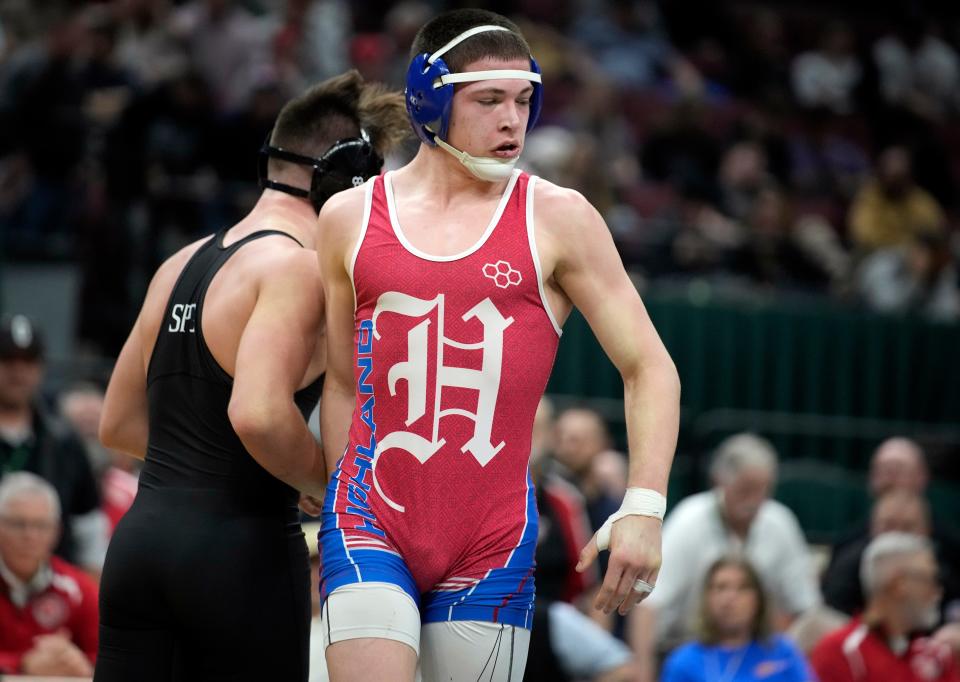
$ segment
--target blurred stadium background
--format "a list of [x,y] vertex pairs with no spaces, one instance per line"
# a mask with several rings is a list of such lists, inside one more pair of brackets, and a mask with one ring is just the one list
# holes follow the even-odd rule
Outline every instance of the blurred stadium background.
[[[670,491],[670,504],[707,487],[706,466],[711,449],[729,434],[749,429],[770,438],[782,459],[776,496],[795,512],[810,542],[827,544],[870,507],[864,476],[872,450],[888,436],[908,436],[923,445],[931,472],[930,499],[937,518],[960,519],[960,196],[960,7],[954,2],[623,0],[514,0],[482,4],[519,21],[544,72],[545,107],[538,127],[529,135],[521,164],[530,171],[579,190],[601,210],[682,377],[682,433]],[[256,154],[284,100],[307,85],[351,67],[400,89],[413,34],[430,15],[462,4],[411,0],[105,0],[101,2],[0,0],[0,309],[34,318],[47,336],[46,399],[78,381],[105,382],[155,267],[178,247],[237,220],[256,199]],[[568,321],[548,391],[560,407],[584,403],[604,415],[621,451],[625,447],[620,380],[579,316]],[[412,142],[389,166],[401,165],[416,150]]]

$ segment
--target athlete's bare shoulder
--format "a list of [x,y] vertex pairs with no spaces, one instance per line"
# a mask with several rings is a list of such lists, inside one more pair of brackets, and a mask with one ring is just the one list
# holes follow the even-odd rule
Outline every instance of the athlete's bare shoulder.
[[166,259],[156,271],[148,287],[137,324],[145,352],[144,363],[148,362],[154,342],[158,334],[169,298],[180,275],[189,260],[206,241],[213,237],[207,237],[188,244]]
[[573,189],[561,186],[538,177],[535,187],[534,203],[537,222],[545,221],[543,225],[551,231],[564,230],[580,231],[588,224],[594,222],[599,216],[598,212],[581,193]]
[[205,242],[212,237],[205,237],[183,247],[164,261],[159,267],[152,278],[148,288],[143,307],[144,312],[147,317],[155,313],[158,317],[163,315],[163,310],[176,282],[187,263]]
[[[346,190],[333,195],[323,206],[320,212],[317,225],[317,237],[318,251],[326,250],[339,255],[345,255],[352,251],[362,228],[363,219],[367,206],[368,186],[366,182],[364,185]],[[367,183],[373,183],[373,178]]]
[[609,231],[600,214],[580,192],[538,178],[534,191],[534,216],[537,245],[544,268],[553,273],[553,267],[572,257],[577,258],[610,239]]
[[292,280],[301,281],[303,286],[308,286],[320,277],[314,250],[305,247],[287,235],[292,236],[293,228],[284,229],[285,223],[268,218],[259,221],[256,226],[257,231],[274,230],[285,234],[267,235],[244,244],[223,268],[224,272],[228,273],[231,282],[250,285],[253,291],[259,289],[261,284],[267,281],[278,282]]

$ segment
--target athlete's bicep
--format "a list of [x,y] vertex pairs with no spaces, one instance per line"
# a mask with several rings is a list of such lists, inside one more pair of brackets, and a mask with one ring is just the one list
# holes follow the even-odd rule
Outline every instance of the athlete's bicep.
[[137,320],[116,361],[106,392],[99,427],[99,438],[105,447],[127,453],[141,459],[145,457],[148,433],[148,416],[146,388],[146,377],[140,315]]
[[360,201],[363,197],[357,192],[352,191],[335,197],[321,211],[317,227],[318,241],[317,250],[326,305],[325,310],[325,323],[327,335],[327,375],[325,387],[330,381],[348,388],[352,383],[352,369],[355,302],[352,275],[351,257],[359,239],[362,205]]
[[571,301],[582,313],[610,359],[624,375],[632,374],[648,359],[666,357],[666,352],[641,300],[636,288],[626,272],[608,229],[598,212],[582,199],[583,203],[568,213],[573,223],[562,226],[560,232],[565,235],[554,276],[558,284]]
[[267,426],[278,409],[285,409],[302,381],[312,359],[321,322],[322,297],[318,296],[319,276],[311,255],[299,252],[262,279],[258,289],[256,302],[239,340],[230,406],[231,419],[240,414],[260,425]]
[[321,406],[321,434],[329,472],[333,471],[337,460],[346,446],[354,399],[353,384],[353,348],[355,304],[350,259],[357,240],[361,218],[355,205],[350,203],[340,204],[343,195],[339,195],[325,205],[318,223],[318,254],[326,304],[325,319],[327,350],[327,369]]
[[149,434],[147,387],[147,375],[149,359],[163,322],[162,318],[171,289],[185,262],[196,247],[192,246],[185,248],[162,264],[151,280],[141,309],[114,367],[106,392],[99,430],[100,441],[107,447],[141,458],[145,458]]

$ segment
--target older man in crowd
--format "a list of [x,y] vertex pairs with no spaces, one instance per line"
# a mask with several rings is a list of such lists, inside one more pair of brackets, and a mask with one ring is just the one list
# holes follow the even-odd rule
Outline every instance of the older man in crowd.
[[640,607],[630,626],[630,642],[652,676],[657,653],[663,653],[691,636],[695,622],[696,599],[706,570],[713,561],[724,554],[743,553],[757,570],[771,598],[778,624],[783,626],[822,602],[804,535],[794,514],[787,507],[769,498],[776,482],[777,455],[770,442],[754,434],[742,433],[727,438],[717,448],[711,468],[713,489],[683,499],[665,520],[663,528],[663,563],[654,592]]
[[[826,602],[831,606],[850,615],[858,614],[865,606],[865,597],[860,578],[860,567],[865,550],[873,538],[889,532],[897,531],[930,538],[932,530],[929,504],[919,493],[903,488],[893,488],[879,497],[873,508],[869,533],[859,541],[846,546],[823,577],[823,591]],[[935,540],[931,542],[939,567],[939,575],[944,591],[943,602],[944,620],[960,620],[960,576],[956,574],[957,569]]]
[[918,635],[929,632],[939,620],[939,604],[942,592],[933,547],[929,539],[909,533],[892,532],[879,535],[871,541],[864,552],[860,566],[861,580],[867,600],[863,615],[824,638],[811,654],[811,662],[821,682],[960,682],[954,653],[945,642]]
[[71,677],[88,677],[92,674],[98,639],[97,589],[92,579],[79,569],[52,554],[60,531],[60,502],[52,485],[35,475],[27,472],[10,473],[0,481],[0,673]]
[[56,490],[63,513],[62,521],[63,527],[56,550],[58,556],[77,564],[97,574],[102,566],[107,544],[107,521],[101,509],[97,484],[83,444],[75,432],[48,410],[40,394],[44,371],[44,343],[39,329],[25,315],[13,315],[0,318],[0,480],[10,473],[24,471],[34,473],[51,483]]

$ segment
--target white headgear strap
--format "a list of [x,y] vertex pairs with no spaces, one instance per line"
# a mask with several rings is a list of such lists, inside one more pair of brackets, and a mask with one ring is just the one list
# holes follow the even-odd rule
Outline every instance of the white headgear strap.
[[[541,75],[532,71],[526,70],[502,69],[504,70],[493,70],[451,73],[442,76],[433,84],[435,89],[447,84],[498,79],[526,80],[538,83],[542,82]],[[491,25],[481,25],[470,29],[462,33],[431,54],[427,61],[430,64],[447,52],[465,40],[480,33],[491,31],[511,31],[506,27]]]

